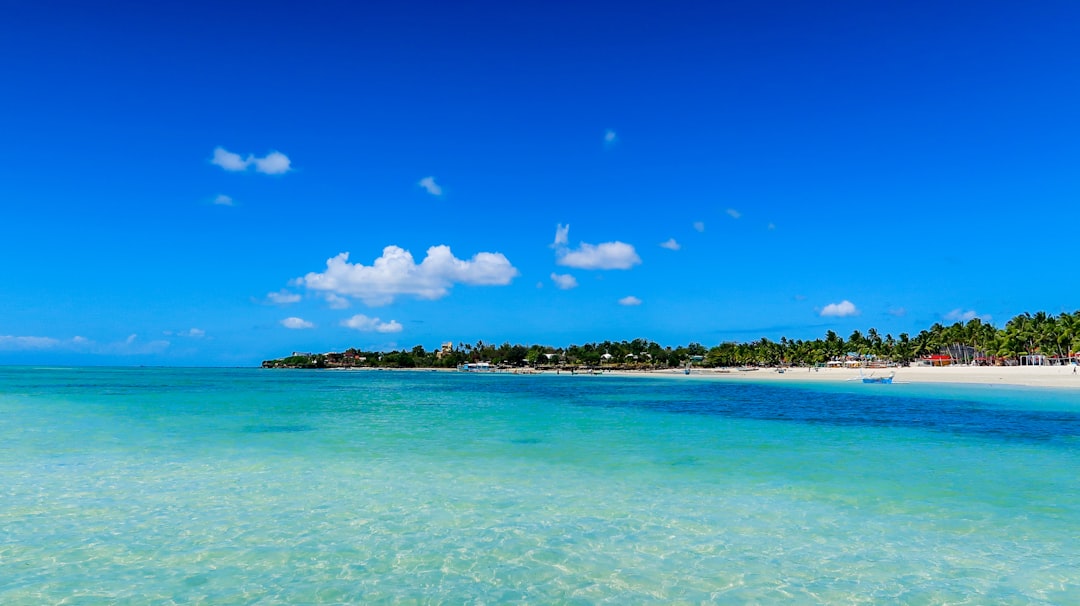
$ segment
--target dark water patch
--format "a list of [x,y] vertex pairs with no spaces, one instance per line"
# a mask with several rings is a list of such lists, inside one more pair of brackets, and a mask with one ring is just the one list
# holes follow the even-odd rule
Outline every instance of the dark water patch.
[[525,445],[531,445],[538,444],[542,443],[542,440],[537,438],[516,438],[509,441],[514,444]]

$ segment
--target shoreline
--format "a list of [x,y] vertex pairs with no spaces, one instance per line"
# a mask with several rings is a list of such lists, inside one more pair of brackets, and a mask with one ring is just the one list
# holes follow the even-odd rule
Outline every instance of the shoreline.
[[[894,382],[900,384],[966,384],[1025,387],[1043,387],[1080,390],[1080,367],[1068,365],[1060,366],[973,367],[965,366],[930,367],[920,366],[889,368],[863,369],[863,376],[871,377],[887,376],[895,371]],[[786,368],[782,374],[775,368],[762,367],[747,371],[734,368],[715,368],[693,369],[689,376],[682,369],[636,370],[604,370],[599,373],[543,370],[539,371],[517,369],[475,373],[482,374],[546,375],[644,377],[684,378],[691,380],[712,380],[733,382],[806,383],[855,383],[860,377],[859,369],[839,368]],[[351,372],[460,372],[451,368],[413,368],[355,367],[325,370]]]
[[[878,377],[887,376],[895,371],[894,383],[935,384],[941,383],[996,385],[1002,386],[1063,388],[1080,390],[1080,370],[1073,366],[974,367],[960,366],[940,367],[911,367],[863,369],[863,377]],[[734,369],[694,369],[688,377],[681,369],[668,369],[656,371],[611,371],[602,373],[617,376],[683,376],[687,378],[704,378],[725,381],[796,383],[816,382],[835,383],[857,382],[860,377],[859,369],[835,368],[808,369],[804,368],[786,368],[782,374],[774,368],[761,368],[749,371]]]

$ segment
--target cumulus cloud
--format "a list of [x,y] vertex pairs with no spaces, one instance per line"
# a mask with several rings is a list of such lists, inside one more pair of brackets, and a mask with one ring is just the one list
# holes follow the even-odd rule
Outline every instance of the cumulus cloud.
[[669,250],[676,251],[680,250],[681,246],[674,238],[668,240],[659,244],[660,248],[661,247]]
[[693,228],[698,232],[704,232],[705,228],[705,224],[701,221],[698,221],[693,223]]
[[980,315],[975,310],[969,310],[965,311],[960,308],[952,310],[943,316],[944,320],[951,322],[967,322],[972,320],[978,318],[984,321],[989,321],[992,316],[985,314]]
[[301,301],[301,295],[283,289],[279,291],[268,293],[267,300],[272,303],[282,305],[295,303]]
[[361,314],[357,314],[341,322],[342,326],[363,332],[394,333],[403,331],[403,325],[394,320],[387,322],[382,322],[378,317],[371,317]]
[[738,219],[741,218],[741,213],[735,209],[731,208],[727,208],[725,212],[734,219]]
[[309,329],[314,328],[314,324],[299,317],[289,317],[284,319],[280,322],[283,327],[290,329]]
[[18,351],[27,350],[46,350],[59,348],[64,342],[58,339],[50,337],[34,336],[24,336],[0,335],[0,350]]
[[823,308],[820,313],[820,317],[848,317],[857,315],[860,313],[855,304],[847,300],[844,300],[839,303],[830,303]]
[[559,289],[565,290],[572,289],[578,286],[578,283],[575,277],[569,274],[560,274],[552,273],[550,276],[552,280]]
[[569,225],[564,226],[560,224],[557,228],[555,243],[557,264],[580,269],[629,269],[635,265],[640,264],[641,260],[632,245],[617,241],[598,244],[581,243],[577,249],[571,249],[567,247]]
[[222,147],[216,147],[210,163],[232,172],[246,171],[249,167],[254,166],[256,172],[273,175],[285,173],[291,171],[291,160],[284,154],[273,150],[265,156],[260,158],[250,153],[246,158],[239,154],[228,151]]
[[581,269],[629,269],[642,262],[632,245],[617,241],[595,245],[583,243],[575,250],[566,249],[558,255],[557,261],[559,265]]
[[442,187],[437,184],[433,176],[429,176],[421,179],[418,184],[422,188],[426,190],[430,194],[434,196],[440,196],[444,193]]
[[626,306],[637,306],[642,304],[642,300],[634,296],[627,296],[618,300],[619,305]]
[[249,161],[244,159],[238,154],[229,152],[222,147],[217,147],[214,151],[211,163],[216,165],[228,171],[243,171],[247,169],[249,165]]
[[234,206],[234,200],[229,196],[223,194],[219,194],[213,201],[214,205]]
[[410,251],[392,245],[384,248],[382,256],[374,260],[371,266],[349,263],[349,252],[344,252],[328,260],[326,270],[320,273],[312,272],[295,281],[311,290],[357,298],[370,306],[387,305],[400,295],[413,295],[423,299],[435,300],[446,296],[455,284],[478,285],[507,285],[520,273],[502,253],[480,252],[468,260],[457,259],[447,245],[430,246],[423,261],[417,265]]

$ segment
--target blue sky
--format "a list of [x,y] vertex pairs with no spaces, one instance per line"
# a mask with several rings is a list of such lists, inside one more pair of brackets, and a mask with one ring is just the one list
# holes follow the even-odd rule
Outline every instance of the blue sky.
[[4,94],[0,96],[0,207],[3,216],[0,363],[247,365],[295,351],[434,346],[446,341],[565,344],[642,337],[670,345],[781,337],[806,338],[872,327],[894,335],[978,315],[999,325],[1021,311],[1073,311],[1080,306],[1080,71],[1080,5],[1073,3],[532,2],[256,3],[63,3],[7,2],[0,28]]

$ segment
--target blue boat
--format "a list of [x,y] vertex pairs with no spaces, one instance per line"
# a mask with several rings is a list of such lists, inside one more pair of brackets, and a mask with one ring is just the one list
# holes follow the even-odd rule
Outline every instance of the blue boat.
[[892,384],[894,375],[894,373],[889,374],[891,375],[881,377],[865,376],[861,376],[861,370],[860,374],[863,384]]

